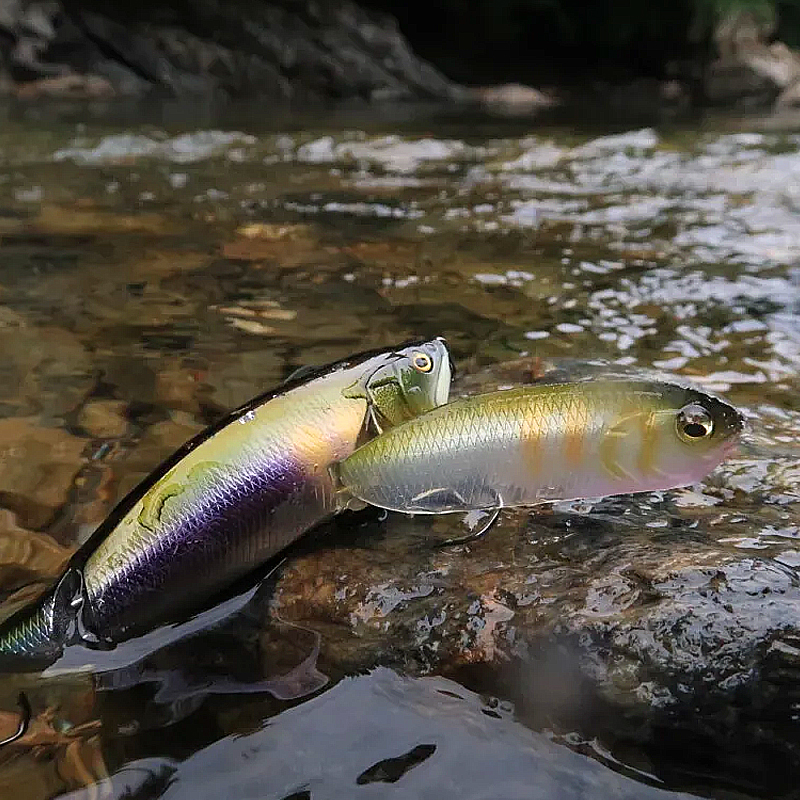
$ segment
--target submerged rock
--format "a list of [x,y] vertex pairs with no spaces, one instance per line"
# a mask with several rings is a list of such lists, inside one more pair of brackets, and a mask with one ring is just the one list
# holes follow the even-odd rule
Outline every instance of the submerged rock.
[[58,575],[72,553],[71,549],[60,545],[48,535],[31,532],[19,526],[13,513],[5,509],[0,509],[0,584],[6,592],[32,579],[49,580]]
[[80,411],[78,417],[78,424],[92,437],[114,439],[123,437],[128,430],[129,424],[125,417],[126,403],[122,401],[108,400],[95,400],[86,404]]
[[66,501],[82,462],[85,442],[65,431],[57,428],[39,426],[38,420],[31,418],[8,418],[0,421],[0,496],[4,507],[15,512],[23,526],[39,530],[51,522],[56,512]]

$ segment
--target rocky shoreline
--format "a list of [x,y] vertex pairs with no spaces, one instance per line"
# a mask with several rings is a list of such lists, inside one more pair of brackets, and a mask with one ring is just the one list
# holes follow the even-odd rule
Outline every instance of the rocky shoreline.
[[800,56],[780,42],[770,42],[773,27],[745,12],[735,12],[716,26],[709,63],[679,62],[668,65],[665,78],[644,77],[615,86],[587,75],[584,90],[566,89],[544,92],[518,83],[472,88],[457,84],[416,53],[392,15],[345,0],[323,3],[316,0],[199,0],[162,4],[143,2],[134,15],[123,5],[108,7],[90,0],[0,0],[0,94],[30,100],[50,97],[100,98],[149,96],[247,98],[286,103],[330,102],[459,101],[525,113],[555,103],[555,97],[579,100],[582,93],[626,108],[683,108],[696,102],[726,105],[793,106],[800,95]]
[[461,90],[431,66],[414,55],[391,16],[366,10],[348,0],[323,3],[299,0],[277,2],[202,0],[190,3],[144,4],[136,8],[136,17],[127,17],[123,6],[114,8],[57,0],[0,0],[0,91],[28,98],[40,96],[135,96],[156,92],[172,95],[202,95],[243,96],[285,101],[340,100],[453,99]]

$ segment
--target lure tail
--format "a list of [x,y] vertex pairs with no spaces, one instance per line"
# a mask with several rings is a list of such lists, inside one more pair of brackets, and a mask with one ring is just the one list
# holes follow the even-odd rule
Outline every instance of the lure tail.
[[26,607],[14,614],[0,626],[0,672],[35,671],[43,668],[56,660],[62,651],[77,616],[75,601],[80,595],[82,580],[78,570],[71,567],[34,607]]

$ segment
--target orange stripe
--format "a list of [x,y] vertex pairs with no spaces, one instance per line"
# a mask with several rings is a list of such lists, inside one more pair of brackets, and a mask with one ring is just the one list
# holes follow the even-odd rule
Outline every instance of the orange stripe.
[[534,476],[540,475],[543,467],[543,428],[530,414],[523,414],[520,429],[521,442],[523,459],[526,466]]

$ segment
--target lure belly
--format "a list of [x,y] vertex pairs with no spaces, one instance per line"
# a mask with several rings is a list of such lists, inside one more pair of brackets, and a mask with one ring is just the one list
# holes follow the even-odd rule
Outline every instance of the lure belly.
[[449,356],[443,340],[438,339],[380,352],[373,351],[329,366],[248,403],[185,445],[121,502],[73,558],[64,576],[36,607],[19,611],[0,628],[0,669],[5,657],[48,657],[59,650],[75,627],[87,638],[110,644],[150,628],[182,608],[189,607],[281,551],[305,531],[337,512],[336,489],[328,468],[384,427],[396,424],[447,400],[450,376]]

